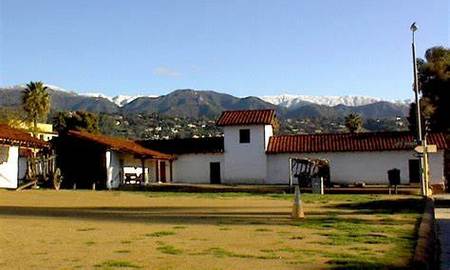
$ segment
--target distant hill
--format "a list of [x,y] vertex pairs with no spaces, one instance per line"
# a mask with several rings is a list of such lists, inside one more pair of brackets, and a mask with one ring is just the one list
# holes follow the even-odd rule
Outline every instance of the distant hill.
[[[99,112],[110,113],[115,113],[119,112],[119,108],[117,105],[105,98],[99,97],[90,97],[77,94],[72,92],[57,90],[49,88],[49,93],[51,97],[51,108],[57,111],[71,111],[80,110],[99,113]],[[0,88],[0,106],[8,107],[9,106],[17,106],[21,104],[22,91],[24,90],[25,86],[14,86],[16,87]]]
[[[392,102],[360,97],[347,97],[332,99],[326,97],[322,100],[318,97],[306,100],[296,96],[293,100],[286,97],[268,98],[263,99],[256,97],[248,97],[240,98],[227,94],[210,91],[203,91],[187,89],[174,91],[166,95],[155,97],[149,97],[143,96],[134,98],[130,97],[124,98],[120,96],[112,98],[99,94],[82,95],[53,86],[49,86],[52,100],[52,109],[58,111],[68,111],[81,110],[99,113],[100,112],[112,114],[117,113],[131,114],[136,113],[159,113],[164,115],[195,118],[215,118],[222,110],[254,109],[271,108],[276,109],[280,117],[295,118],[313,118],[322,117],[331,118],[342,117],[351,112],[355,112],[361,114],[363,118],[390,118],[407,116],[408,110],[408,104],[404,102]],[[0,88],[0,106],[20,106],[22,92],[25,86],[10,87]],[[343,100],[342,103],[355,104],[364,104],[356,106],[341,104],[339,100]],[[332,106],[324,104],[337,104]],[[266,101],[278,103],[274,104]]]

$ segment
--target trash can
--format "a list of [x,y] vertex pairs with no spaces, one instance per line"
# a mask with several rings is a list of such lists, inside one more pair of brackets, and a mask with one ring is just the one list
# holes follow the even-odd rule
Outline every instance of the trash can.
[[390,186],[393,186],[400,185],[400,170],[395,168],[394,169],[388,170],[388,178]]

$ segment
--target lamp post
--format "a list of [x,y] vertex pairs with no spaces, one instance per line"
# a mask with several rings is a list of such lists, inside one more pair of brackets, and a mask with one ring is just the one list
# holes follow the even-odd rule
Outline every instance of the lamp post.
[[413,68],[414,81],[413,86],[415,95],[416,111],[416,118],[418,145],[423,146],[423,153],[419,153],[421,168],[420,166],[421,178],[421,194],[424,196],[429,196],[428,181],[428,159],[426,135],[424,139],[424,135],[422,129],[421,113],[419,92],[418,85],[418,76],[416,56],[415,39],[415,33],[418,29],[415,22],[409,27],[412,33],[412,46]]

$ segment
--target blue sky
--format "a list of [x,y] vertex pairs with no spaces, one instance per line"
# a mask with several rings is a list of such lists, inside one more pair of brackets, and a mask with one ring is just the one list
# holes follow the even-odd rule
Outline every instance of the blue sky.
[[409,25],[416,20],[419,26],[416,39],[418,56],[423,56],[426,49],[432,46],[449,44],[450,8],[447,0],[376,0],[265,1],[261,0],[177,0],[146,1],[76,0],[0,0],[0,86],[14,85],[34,80],[39,80],[68,89],[83,92],[102,92],[108,95],[127,94],[164,94],[178,88],[211,89],[239,96],[256,95],[274,95],[282,93],[313,95],[366,95],[392,99],[412,97],[411,85],[412,75]]

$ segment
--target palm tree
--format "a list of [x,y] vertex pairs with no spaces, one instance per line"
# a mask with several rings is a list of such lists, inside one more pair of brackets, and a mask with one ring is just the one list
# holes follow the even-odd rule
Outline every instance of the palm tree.
[[47,87],[40,81],[36,82],[31,81],[27,86],[27,87],[24,91],[22,99],[22,105],[25,112],[28,120],[33,122],[33,133],[35,133],[37,129],[37,124],[38,120],[45,119],[50,110],[50,97],[47,91]]
[[354,133],[360,130],[362,126],[362,119],[360,115],[355,113],[351,113],[345,117],[345,125],[349,131],[350,133]]

